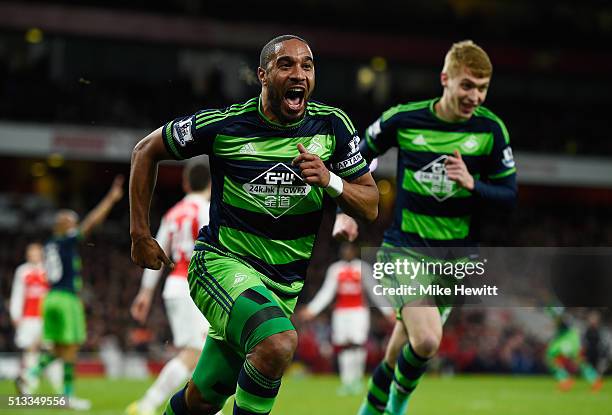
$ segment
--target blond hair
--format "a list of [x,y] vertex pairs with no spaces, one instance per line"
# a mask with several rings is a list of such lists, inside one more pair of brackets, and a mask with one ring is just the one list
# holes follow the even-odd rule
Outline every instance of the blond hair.
[[465,40],[460,42],[454,43],[446,55],[442,72],[446,73],[450,76],[455,76],[459,73],[464,65],[475,77],[481,78],[490,77],[492,74],[492,64],[486,52],[479,46],[470,40]]

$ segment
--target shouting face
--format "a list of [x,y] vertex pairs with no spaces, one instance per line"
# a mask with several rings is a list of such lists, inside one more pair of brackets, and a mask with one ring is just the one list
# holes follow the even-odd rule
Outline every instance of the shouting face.
[[273,121],[288,124],[299,120],[304,114],[307,102],[314,88],[315,80],[314,62],[311,50],[307,44],[297,39],[291,39],[275,44],[275,52],[268,63],[266,68],[258,68],[258,76],[262,85],[262,109],[265,115]]

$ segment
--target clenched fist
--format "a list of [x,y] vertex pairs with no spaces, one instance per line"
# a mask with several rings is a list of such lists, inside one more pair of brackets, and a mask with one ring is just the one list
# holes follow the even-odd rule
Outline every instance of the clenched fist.
[[294,166],[298,165],[301,170],[301,174],[305,182],[309,184],[324,188],[328,186],[330,179],[330,173],[320,158],[316,155],[309,153],[305,147],[301,144],[297,144],[297,148],[300,153],[292,162]]
[[131,253],[131,257],[133,262],[141,267],[158,270],[164,264],[171,269],[175,266],[173,263],[167,256],[155,239],[151,236],[145,236],[143,237],[139,237],[132,240]]

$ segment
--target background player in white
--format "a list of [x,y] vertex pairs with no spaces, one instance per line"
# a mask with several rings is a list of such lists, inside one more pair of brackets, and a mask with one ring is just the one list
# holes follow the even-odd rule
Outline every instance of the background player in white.
[[[29,243],[26,248],[25,258],[26,262],[17,267],[13,281],[10,302],[10,316],[15,329],[15,345],[23,351],[22,358],[22,374],[37,362],[42,340],[42,303],[49,288],[43,264],[44,257],[43,248],[40,243]],[[56,390],[61,390],[62,380],[61,364],[52,364],[46,369],[46,374]]]
[[[143,415],[154,414],[158,406],[165,402],[179,387],[183,386],[192,373],[197,363],[207,335],[209,324],[193,302],[190,296],[187,278],[188,268],[198,230],[209,223],[210,177],[208,169],[203,163],[191,163],[186,166],[183,173],[183,186],[186,196],[169,210],[163,217],[156,239],[164,251],[171,253],[171,258],[175,265],[167,277],[162,294],[173,336],[173,344],[181,350],[174,358],[167,362],[154,383],[140,400],[131,404],[126,411],[128,415]],[[146,269],[143,274],[140,290],[131,306],[131,314],[140,324],[145,322],[150,309],[156,285],[162,273],[162,269],[158,270]]]
[[[359,248],[354,244],[346,242],[341,245],[340,252],[340,260],[330,265],[327,271],[322,287],[308,305],[301,311],[300,316],[303,320],[308,321],[312,319],[327,307],[335,297],[335,303],[332,315],[332,344],[340,349],[338,356],[339,371],[342,385],[338,391],[339,394],[358,394],[362,388],[361,382],[364,374],[367,354],[365,347],[370,325],[370,314],[364,292],[372,293],[372,290],[364,289],[362,282],[367,283],[373,280],[368,275],[364,275],[362,280],[362,272],[371,272],[371,266],[358,258]],[[372,301],[388,318],[393,318],[393,309],[389,307],[385,308],[378,297],[370,295]]]

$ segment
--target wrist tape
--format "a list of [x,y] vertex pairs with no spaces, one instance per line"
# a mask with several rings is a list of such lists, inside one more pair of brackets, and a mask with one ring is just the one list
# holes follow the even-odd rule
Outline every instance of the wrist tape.
[[337,175],[330,171],[330,179],[328,185],[324,188],[327,193],[333,198],[335,198],[341,195],[343,191],[343,180]]

